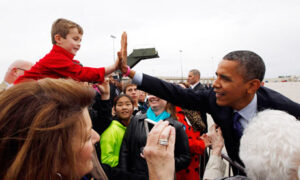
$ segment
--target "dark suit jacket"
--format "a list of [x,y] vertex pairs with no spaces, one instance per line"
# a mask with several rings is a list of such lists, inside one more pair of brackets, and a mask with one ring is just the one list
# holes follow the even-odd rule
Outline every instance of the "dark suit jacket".
[[[238,162],[242,164],[242,163],[239,157],[239,149],[240,141],[238,137],[236,137],[233,127],[232,117],[233,115],[233,109],[229,107],[221,107],[216,104],[216,98],[215,94],[212,89],[208,90],[196,91],[191,90],[193,89],[185,89],[181,88],[177,85],[172,84],[148,75],[144,74],[142,84],[138,88],[142,90],[157,96],[170,102],[178,106],[189,109],[195,110],[199,110],[204,111],[210,114],[214,120],[214,122],[220,126],[222,131],[225,142],[225,146],[228,154],[231,159]],[[259,111],[266,109],[274,109],[281,110],[285,111],[294,116],[298,119],[300,118],[300,104],[294,102],[279,93],[265,87],[260,87],[256,93],[257,95],[257,107]],[[237,170],[233,169],[235,174],[238,174]]]
[[205,88],[200,82],[192,89],[195,90],[204,90]]

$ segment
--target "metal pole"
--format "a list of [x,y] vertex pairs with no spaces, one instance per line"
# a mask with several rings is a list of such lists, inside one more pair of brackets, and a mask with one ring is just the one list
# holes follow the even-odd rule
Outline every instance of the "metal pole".
[[179,51],[180,55],[181,69],[181,78],[183,82],[183,73],[182,60],[182,52],[184,51],[180,50]]

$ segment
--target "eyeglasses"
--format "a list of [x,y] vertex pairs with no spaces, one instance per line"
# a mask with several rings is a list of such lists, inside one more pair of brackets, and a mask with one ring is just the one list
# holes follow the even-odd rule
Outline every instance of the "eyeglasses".
[[17,68],[17,69],[25,71],[29,71],[28,70],[20,68]]

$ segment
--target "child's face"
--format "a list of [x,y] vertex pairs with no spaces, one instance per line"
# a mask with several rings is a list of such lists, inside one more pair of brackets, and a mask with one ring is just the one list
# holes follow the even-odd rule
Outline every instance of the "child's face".
[[133,112],[133,105],[128,97],[124,96],[120,98],[117,102],[115,106],[116,115],[121,119],[124,120],[129,120]]
[[68,34],[67,34],[66,38],[59,37],[56,41],[58,46],[59,46],[65,49],[69,52],[75,55],[80,48],[80,44],[82,39],[82,34],[79,33],[77,28],[74,28],[70,29]]
[[137,86],[135,85],[131,85],[133,86],[128,86],[125,92],[125,94],[126,94],[132,98],[133,100],[137,102],[138,100],[138,93]]

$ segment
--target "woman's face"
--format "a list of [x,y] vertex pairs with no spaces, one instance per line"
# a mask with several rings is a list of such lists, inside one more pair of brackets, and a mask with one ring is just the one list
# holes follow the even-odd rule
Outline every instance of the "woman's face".
[[149,105],[153,111],[165,109],[165,107],[167,103],[168,102],[162,99],[160,99],[160,98],[153,95],[149,95],[148,97]]
[[115,112],[118,117],[123,120],[127,120],[130,119],[131,116],[133,112],[133,105],[128,97],[124,96],[119,99],[118,100],[115,106],[115,111],[117,112]]
[[139,90],[138,92],[139,96],[138,100],[140,101],[138,102],[144,102],[146,97],[146,92]]
[[[75,165],[76,165],[76,169],[79,176],[82,177],[88,173],[93,169],[93,163],[92,161],[94,149],[94,144],[100,140],[100,137],[97,132],[92,129],[92,125],[90,117],[87,108],[84,108],[83,113],[84,120],[86,125],[82,131],[82,133],[80,133],[80,129],[77,133],[75,132],[74,138],[74,142],[73,147],[76,154],[77,161]],[[82,128],[79,124],[80,128]]]

